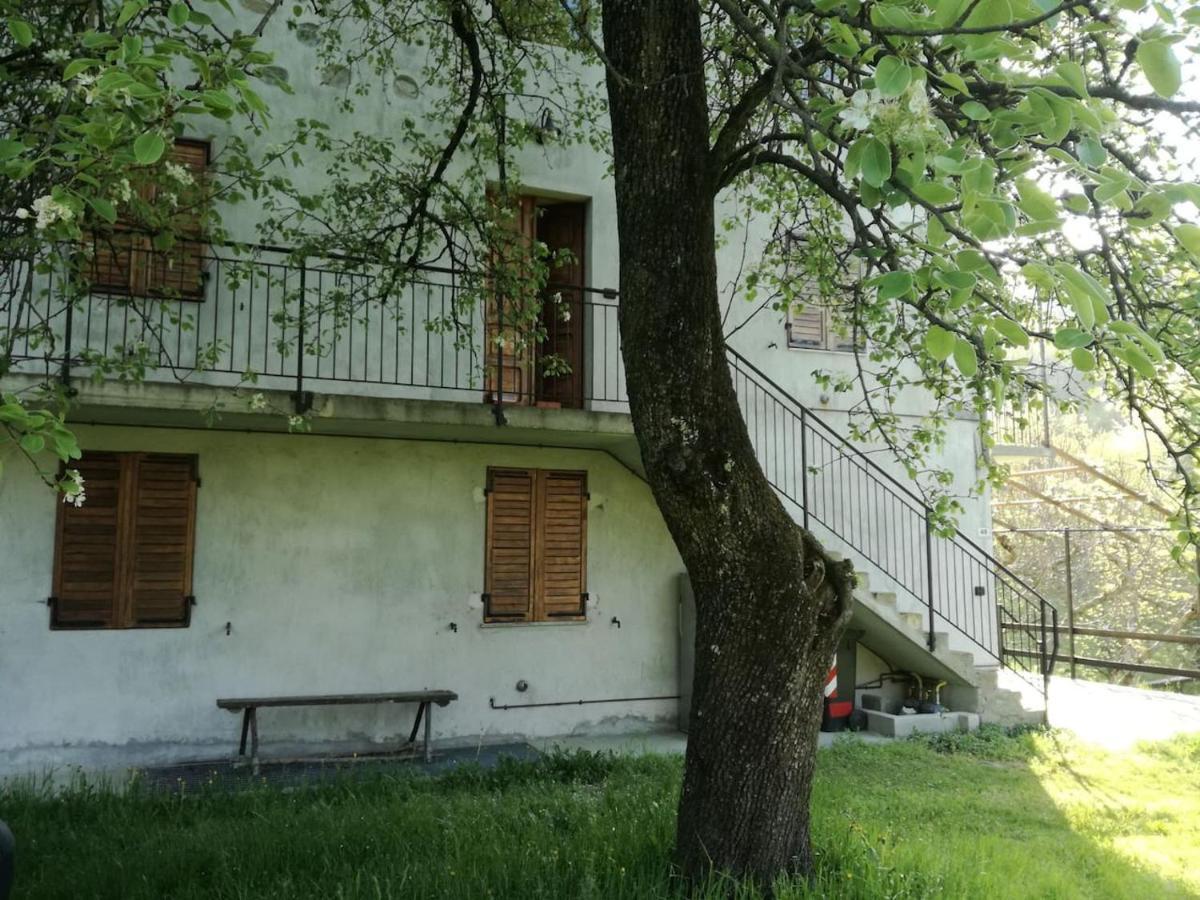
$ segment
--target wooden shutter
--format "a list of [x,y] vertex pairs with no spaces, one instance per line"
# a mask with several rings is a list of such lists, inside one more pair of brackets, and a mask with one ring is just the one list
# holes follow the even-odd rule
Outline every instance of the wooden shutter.
[[192,583],[196,481],[195,456],[156,454],[87,452],[76,465],[84,479],[85,503],[79,508],[67,503],[59,506],[51,626],[58,628],[91,628],[181,626],[189,624]]
[[112,627],[118,622],[117,606],[120,588],[120,508],[124,465],[120,455],[111,453],[88,453],[73,465],[84,479],[86,502],[80,507],[60,502],[58,510],[51,616],[52,626],[57,628]]
[[[210,151],[208,142],[180,139],[169,150],[168,159],[188,170],[193,175],[194,187],[181,186],[177,192],[181,207],[171,224],[178,241],[169,251],[153,251],[147,224],[134,219],[128,209],[122,210],[111,232],[87,234],[85,240],[92,252],[89,280],[92,290],[135,296],[148,294],[195,300],[203,299],[207,248],[203,240],[203,216],[208,192],[207,175]],[[151,185],[139,188],[139,195],[146,204],[154,204],[156,188]]]
[[792,347],[813,348],[826,347],[826,331],[825,312],[823,307],[813,304],[807,304],[801,307],[796,307],[789,311],[787,322],[788,345]]
[[149,257],[149,270],[147,274],[147,289],[152,293],[175,298],[196,300],[203,299],[207,248],[202,239],[210,149],[207,142],[180,139],[171,148],[169,156],[171,161],[184,167],[193,177],[193,186],[178,189],[180,208],[171,225],[178,240],[170,250],[152,252]]
[[192,558],[196,485],[195,457],[147,454],[137,459],[128,571],[129,624],[139,626],[184,625],[189,619],[192,588]]
[[586,613],[586,521],[587,501],[586,472],[572,471],[538,471],[539,490],[537,596],[536,609],[540,618],[582,618]]
[[548,374],[539,368],[537,382],[537,400],[557,404],[569,408],[581,408],[583,404],[583,345],[584,311],[583,302],[586,206],[582,203],[563,203],[543,207],[538,224],[538,239],[546,244],[552,254],[564,250],[571,252],[571,260],[552,269],[549,274],[547,294],[542,306],[541,320],[546,336],[539,355],[553,355],[570,366],[570,371],[562,374]]
[[536,469],[488,469],[486,558],[485,563],[485,621],[526,621],[532,617],[535,543],[535,509]]
[[[533,399],[533,347],[520,315],[520,304],[531,302],[531,298],[512,296],[499,297],[493,285],[486,304],[485,345],[485,400],[492,403],[498,390],[506,403],[531,404]],[[512,211],[510,226],[518,234],[518,240],[502,249],[493,250],[494,264],[499,267],[521,265],[521,259],[503,259],[504,254],[518,256],[525,254],[536,233],[537,209],[533,197],[523,196],[518,198]],[[500,307],[501,301],[504,305],[503,322]]]

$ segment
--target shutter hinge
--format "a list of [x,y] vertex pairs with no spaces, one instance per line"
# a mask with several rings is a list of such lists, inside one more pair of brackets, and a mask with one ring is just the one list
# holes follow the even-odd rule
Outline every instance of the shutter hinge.
[[195,485],[198,490],[202,485],[202,480],[198,475],[194,480]]
[[53,608],[58,601],[58,596],[50,596],[45,600],[45,604],[49,607]]
[[197,601],[194,595],[187,595],[184,599],[188,605],[193,607],[197,605]]

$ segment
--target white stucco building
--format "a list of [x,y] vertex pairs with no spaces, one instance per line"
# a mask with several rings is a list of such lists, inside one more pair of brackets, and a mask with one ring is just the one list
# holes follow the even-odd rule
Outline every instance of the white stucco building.
[[[297,334],[296,310],[350,284],[344,268],[263,252],[241,260],[220,247],[201,245],[160,271],[131,248],[114,251],[80,305],[53,316],[55,340],[23,345],[0,390],[18,390],[47,377],[68,379],[77,392],[71,419],[83,448],[88,500],[78,509],[62,504],[29,467],[10,462],[0,483],[0,776],[74,763],[91,768],[228,757],[237,743],[237,719],[216,707],[218,697],[449,689],[460,698],[437,714],[435,738],[446,744],[675,727],[681,693],[682,565],[644,480],[625,400],[616,314],[620,302],[613,189],[602,157],[581,148],[536,147],[522,161],[530,233],[577,256],[556,273],[564,300],[546,309],[548,340],[573,366],[571,376],[544,377],[529,359],[496,359],[488,349],[485,309],[462,332],[432,333],[424,323],[446,313],[459,280],[455,272],[429,271],[335,332],[318,320]],[[954,540],[928,535],[921,501],[899,467],[877,452],[866,457],[840,436],[852,398],[822,396],[812,370],[845,370],[854,360],[817,316],[793,320],[734,300],[729,318],[731,362],[763,466],[793,513],[853,560],[865,576],[855,623],[859,685],[888,670],[912,671],[949,684],[944,697],[956,708],[988,711],[999,661],[1029,664],[1038,636],[1013,627],[1037,618],[1035,600],[991,558],[987,503],[972,499]],[[412,718],[391,705],[278,709],[262,715],[263,753],[380,749],[406,736]],[[135,347],[149,319],[158,322],[156,342],[141,383],[90,377],[86,352]],[[295,88],[289,106],[324,102],[312,51],[281,25],[268,34]],[[945,458],[964,496],[977,479],[977,425],[955,421]],[[420,100],[389,91],[360,102],[357,122],[384,123]],[[197,167],[220,148],[225,126],[214,121],[211,132],[187,135],[180,159]],[[257,241],[252,213],[230,215],[240,240]],[[289,434],[287,416],[297,406],[311,415],[311,430]],[[741,245],[732,241],[722,260],[728,280],[741,264]],[[203,366],[198,350],[219,348]]]

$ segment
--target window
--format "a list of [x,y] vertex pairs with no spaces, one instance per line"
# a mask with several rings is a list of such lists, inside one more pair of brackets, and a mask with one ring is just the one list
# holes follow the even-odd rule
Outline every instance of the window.
[[[182,168],[192,180],[190,184],[180,183],[175,195],[177,211],[169,221],[177,242],[167,251],[152,248],[153,223],[140,221],[130,209],[123,209],[111,233],[93,233],[89,238],[93,252],[91,280],[92,290],[141,296],[160,296],[192,300],[203,300],[207,249],[203,241],[203,223],[210,148],[207,142],[179,138],[167,156],[168,163]],[[137,195],[143,203],[153,208],[162,184],[140,188]]]
[[62,502],[58,511],[51,609],[51,628],[103,628],[182,627],[190,623],[197,464],[196,456],[141,453],[86,452],[76,465],[84,480],[85,502],[78,507]]
[[585,306],[584,301],[587,202],[520,195],[506,219],[517,240],[496,250],[496,269],[520,268],[535,242],[543,244],[554,263],[549,270],[546,287],[541,295],[524,300],[506,293],[503,323],[495,296],[487,304],[485,334],[486,354],[484,388],[484,402],[493,402],[498,387],[505,403],[582,409],[584,401]]
[[802,304],[789,309],[786,322],[787,343],[790,348],[850,351],[855,349],[854,339],[848,326],[836,320],[831,307],[814,298]]
[[588,496],[586,472],[532,469],[489,468],[487,480],[487,509],[484,612],[486,622],[520,622],[582,620],[586,618],[586,520]]

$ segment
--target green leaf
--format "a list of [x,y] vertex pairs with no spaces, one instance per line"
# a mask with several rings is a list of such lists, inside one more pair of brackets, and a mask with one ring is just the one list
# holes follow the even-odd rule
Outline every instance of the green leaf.
[[1042,189],[1032,180],[1025,178],[1021,178],[1016,181],[1019,198],[1018,206],[1030,219],[1036,221],[1053,220],[1058,218],[1058,207],[1054,197]]
[[40,453],[45,448],[45,440],[43,436],[38,434],[28,433],[21,436],[19,443],[21,448],[26,454],[33,455]]
[[912,71],[909,65],[895,56],[886,56],[877,63],[875,74],[876,87],[884,98],[893,98],[901,96],[907,89],[912,79]]
[[863,149],[861,161],[862,177],[865,182],[877,188],[881,187],[892,174],[891,154],[887,145],[876,137],[859,138],[867,142]]
[[177,27],[182,27],[187,24],[190,15],[190,11],[186,3],[179,2],[172,4],[168,11],[168,19]]
[[1181,224],[1174,227],[1173,232],[1176,238],[1185,249],[1195,257],[1200,258],[1200,226],[1192,224]]
[[1078,347],[1072,350],[1071,357],[1072,363],[1075,368],[1082,372],[1088,372],[1094,370],[1096,366],[1096,361],[1094,355],[1088,350],[1082,347]]
[[974,121],[983,121],[991,118],[991,111],[983,104],[974,100],[969,100],[961,105],[960,111],[968,118]]
[[109,223],[114,223],[117,218],[117,213],[113,204],[106,199],[101,197],[91,197],[88,201],[93,210],[103,219]]
[[8,139],[0,139],[0,162],[5,162],[18,156],[26,149],[24,144],[20,141]]
[[158,133],[148,132],[138,137],[135,141],[133,147],[135,158],[140,165],[149,165],[155,163],[162,157],[166,146],[164,140]]
[[12,17],[7,20],[7,27],[10,34],[16,43],[23,47],[27,47],[31,45],[33,41],[33,32],[31,26],[23,20],[18,18]]
[[1139,348],[1131,344],[1127,344],[1118,350],[1117,354],[1132,366],[1137,373],[1145,378],[1150,379],[1155,376],[1155,366],[1151,359]]
[[1085,73],[1081,65],[1073,61],[1064,61],[1054,68],[1056,73],[1076,94],[1081,99],[1088,97]]
[[965,377],[973,377],[978,371],[978,359],[973,345],[967,340],[956,337],[953,349],[953,358],[956,366]]
[[957,199],[958,193],[951,187],[941,182],[921,181],[913,186],[913,192],[921,199],[929,203],[936,205],[951,203]]
[[913,279],[911,273],[904,271],[893,271],[887,273],[878,279],[877,286],[878,300],[885,301],[898,298],[907,294],[913,289]]
[[116,27],[120,28],[125,25],[144,8],[145,4],[144,0],[126,0],[121,9],[116,22]]
[[1077,145],[1076,150],[1079,160],[1085,164],[1094,167],[1102,165],[1107,161],[1107,152],[1099,141],[1089,136],[1081,140]]
[[939,362],[945,361],[953,351],[957,338],[953,333],[937,325],[932,325],[925,336],[924,343],[925,349],[933,359]]
[[1068,350],[1086,346],[1092,342],[1091,335],[1079,329],[1071,327],[1057,329],[1054,339],[1055,346],[1059,349]]
[[69,81],[74,78],[83,71],[90,67],[102,64],[102,60],[94,58],[81,58],[70,61],[65,68],[63,74],[63,81]]
[[1156,39],[1140,43],[1136,52],[1137,61],[1154,91],[1162,97],[1170,97],[1177,93],[1181,85],[1181,65],[1170,44],[1163,40]]
[[1029,339],[1023,328],[1013,320],[1000,316],[993,318],[991,323],[993,328],[1012,345],[1025,348],[1029,343]]

